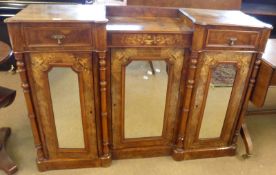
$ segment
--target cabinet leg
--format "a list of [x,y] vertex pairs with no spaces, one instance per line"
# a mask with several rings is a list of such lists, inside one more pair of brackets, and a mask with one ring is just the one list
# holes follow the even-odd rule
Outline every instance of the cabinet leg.
[[240,132],[241,134],[242,139],[245,145],[246,150],[246,154],[242,157],[247,158],[251,156],[252,156],[253,150],[253,146],[252,142],[247,126],[245,122],[242,125]]
[[149,64],[153,75],[155,75],[155,71],[152,61],[149,61]]
[[17,170],[17,166],[11,159],[7,153],[5,147],[8,138],[9,138],[11,131],[11,129],[9,128],[0,128],[0,169],[1,169],[7,173],[9,175],[10,175],[16,172]]

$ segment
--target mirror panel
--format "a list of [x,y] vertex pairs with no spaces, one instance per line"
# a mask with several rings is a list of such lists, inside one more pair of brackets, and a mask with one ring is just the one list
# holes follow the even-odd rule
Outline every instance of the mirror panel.
[[213,69],[211,69],[212,73],[209,73],[210,77],[210,81],[207,98],[202,121],[199,135],[199,139],[216,138],[220,137],[222,129],[226,115],[231,94],[235,79],[237,70],[236,66],[234,64],[230,64],[222,63],[224,64],[219,64]]
[[133,61],[126,66],[125,73],[125,83],[124,106],[124,129],[125,139],[130,138],[151,137],[162,136],[163,125],[164,121],[165,109],[166,98],[168,82],[167,65],[165,61]]
[[48,76],[52,102],[56,129],[57,136],[59,148],[84,148],[84,141],[82,121],[80,100],[79,91],[78,77],[77,73],[70,68],[62,68],[56,67],[50,71]]

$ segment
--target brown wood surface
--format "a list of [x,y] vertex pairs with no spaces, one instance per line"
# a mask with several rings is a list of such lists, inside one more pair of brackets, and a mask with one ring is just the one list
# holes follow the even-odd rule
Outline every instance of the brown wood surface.
[[12,102],[13,103],[14,100],[16,95],[16,91],[11,89],[5,88],[1,86],[0,87],[0,108],[9,106]]
[[[28,114],[33,132],[39,170],[43,171],[53,169],[75,168],[111,165],[111,159],[171,155],[177,160],[235,155],[237,138],[243,121],[249,99],[259,67],[261,56],[272,26],[263,23],[238,11],[228,11],[128,6],[109,6],[105,9],[98,6],[32,5],[13,17],[6,20],[21,79],[28,110]],[[148,61],[152,61],[161,58],[169,63],[168,72],[170,81],[167,96],[164,126],[162,136],[157,137],[130,139],[124,139],[122,106],[120,102],[124,100],[123,62],[142,59]],[[80,94],[85,142],[85,149],[62,149],[58,148],[51,97],[48,80],[48,72],[51,68],[60,66],[74,69],[79,76]],[[202,140],[198,138],[200,128],[208,90],[206,81],[208,77],[202,74],[221,62],[237,65],[239,69],[229,104],[220,138]],[[196,7],[197,0],[189,6]],[[113,77],[117,77],[119,81],[114,81]]]
[[[178,112],[177,109],[179,98],[179,89],[178,89],[181,76],[181,71],[185,57],[184,56],[183,49],[172,49],[148,48],[146,49],[141,48],[137,49],[111,49],[112,66],[111,69],[112,82],[111,86],[113,97],[112,103],[113,109],[112,108],[113,134],[113,151],[115,158],[120,158],[131,157],[125,154],[129,152],[133,157],[153,155],[167,155],[170,153],[171,145],[175,142],[173,141],[174,133],[174,128]],[[148,61],[161,60],[166,61],[168,68],[168,82],[164,120],[162,135],[157,137],[138,138],[130,139],[124,138],[124,117],[126,117],[124,113],[125,98],[125,72],[127,63],[137,60],[143,60]],[[138,155],[133,151],[127,151],[130,150],[136,150],[142,152]]]
[[[209,147],[228,146],[231,135],[231,131],[235,123],[235,120],[239,114],[239,109],[245,89],[245,85],[244,83],[248,77],[249,68],[251,60],[251,54],[233,53],[212,52],[201,55],[201,60],[198,64],[199,68],[197,69],[196,76],[194,96],[192,97],[192,101],[190,109],[192,111],[188,119],[187,123],[188,127],[187,128],[186,133],[190,133],[185,138],[184,148],[189,149]],[[220,64],[234,64],[237,68],[237,73],[235,79],[235,83],[233,87],[229,101],[228,107],[224,122],[222,129],[221,134],[218,138],[203,139],[199,139],[199,133],[204,112],[210,81],[209,73],[213,68]]]
[[245,144],[246,152],[246,156],[249,157],[247,156],[252,156],[253,152],[253,144],[250,136],[249,131],[246,124],[247,123],[243,123],[241,129],[241,136]]
[[[93,42],[92,37],[91,28],[91,24],[70,25],[46,25],[48,26],[43,25],[39,25],[35,24],[37,25],[25,25],[24,28],[24,36],[26,40],[26,46],[29,47],[67,47],[69,46],[74,47],[78,46],[83,47],[87,46],[88,47],[92,47]],[[60,40],[55,38],[60,37]]]
[[233,11],[225,10],[218,10],[200,9],[196,9],[182,8],[181,11],[189,17],[194,23],[202,25],[216,25],[229,26],[250,27],[268,28],[272,28],[273,27],[269,24],[268,24],[261,22],[255,18],[244,13],[240,11],[232,10]]
[[206,47],[210,47],[208,48],[215,47],[233,47],[231,48],[236,47],[250,49],[254,48],[253,49],[257,48],[259,36],[259,32],[255,31],[248,31],[240,30],[242,31],[232,30],[225,30],[209,29],[208,32],[206,42]]
[[8,154],[7,155],[6,148],[6,144],[9,137],[11,133],[11,130],[12,129],[4,127],[6,128],[0,128],[0,169],[4,171],[7,175],[11,175],[15,173],[18,169],[17,165],[13,162]]
[[273,70],[270,65],[265,62],[262,62],[257,76],[256,84],[251,96],[251,102],[258,107],[263,107],[265,101],[269,86],[271,85],[271,79],[274,71]]
[[10,57],[12,53],[12,51],[9,45],[1,41],[0,42],[0,64],[8,60]]
[[[192,30],[184,24],[177,18],[173,18],[163,17],[162,18],[156,17],[142,17],[138,18],[122,17],[118,17],[114,16],[116,17],[110,17],[108,22],[107,29],[110,32],[118,32],[123,33],[121,32],[127,33],[132,32],[138,32],[157,33],[192,33]],[[163,24],[165,23],[166,25]]]
[[267,94],[269,86],[271,86],[276,85],[276,50],[275,52],[276,46],[276,39],[269,39],[266,46],[264,54],[263,54],[259,72],[257,76],[256,84],[253,92],[251,96],[251,99],[252,103],[258,107],[263,107]]
[[[95,22],[99,23],[103,22],[107,22],[107,20],[105,16],[105,7],[101,5],[92,5],[94,6],[86,5],[51,5],[37,4],[35,5],[30,5],[23,10],[21,11],[15,16],[11,18],[6,19],[6,22],[12,23],[23,22],[51,22],[55,23],[72,22]],[[96,14],[98,15],[93,15]]]

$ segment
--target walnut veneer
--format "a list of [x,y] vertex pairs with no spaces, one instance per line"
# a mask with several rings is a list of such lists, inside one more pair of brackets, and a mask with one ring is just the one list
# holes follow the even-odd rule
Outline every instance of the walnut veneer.
[[276,84],[276,50],[275,52],[276,44],[276,40],[274,39],[269,39],[263,56],[262,58],[262,62],[261,64],[259,73],[256,82],[256,87],[255,87],[253,92],[251,98],[252,103],[258,107],[263,107],[265,101],[269,86],[275,86]]
[[[38,158],[37,162],[39,170],[43,171],[53,169],[105,166],[110,165],[112,159],[171,155],[176,160],[235,155],[236,144],[248,101],[253,87],[263,51],[272,27],[238,11],[230,11],[168,8],[108,6],[40,5],[31,5],[7,21],[10,36],[14,50],[31,121]],[[148,137],[126,138],[125,131],[125,108],[127,67],[131,64],[141,61],[151,64],[156,61],[164,63],[168,82],[166,91],[162,134],[158,136]],[[84,148],[60,148],[55,124],[54,105],[49,82],[51,71],[57,67],[70,68],[78,77],[80,103],[84,142]],[[209,85],[213,85],[212,72],[218,72],[223,65],[232,67],[236,72],[231,86],[232,90],[226,103],[219,135],[211,138],[201,138],[203,125],[208,128],[208,122],[204,123],[206,115],[204,111],[209,105]]]

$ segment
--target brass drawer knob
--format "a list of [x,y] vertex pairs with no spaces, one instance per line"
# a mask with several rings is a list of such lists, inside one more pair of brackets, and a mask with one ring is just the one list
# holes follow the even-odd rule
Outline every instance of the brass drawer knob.
[[232,38],[229,38],[229,45],[231,46],[235,45],[235,43],[237,40],[238,39],[234,37],[230,37]]
[[65,35],[55,34],[56,35],[52,35],[51,38],[57,40],[58,45],[62,44],[62,41],[65,37]]

